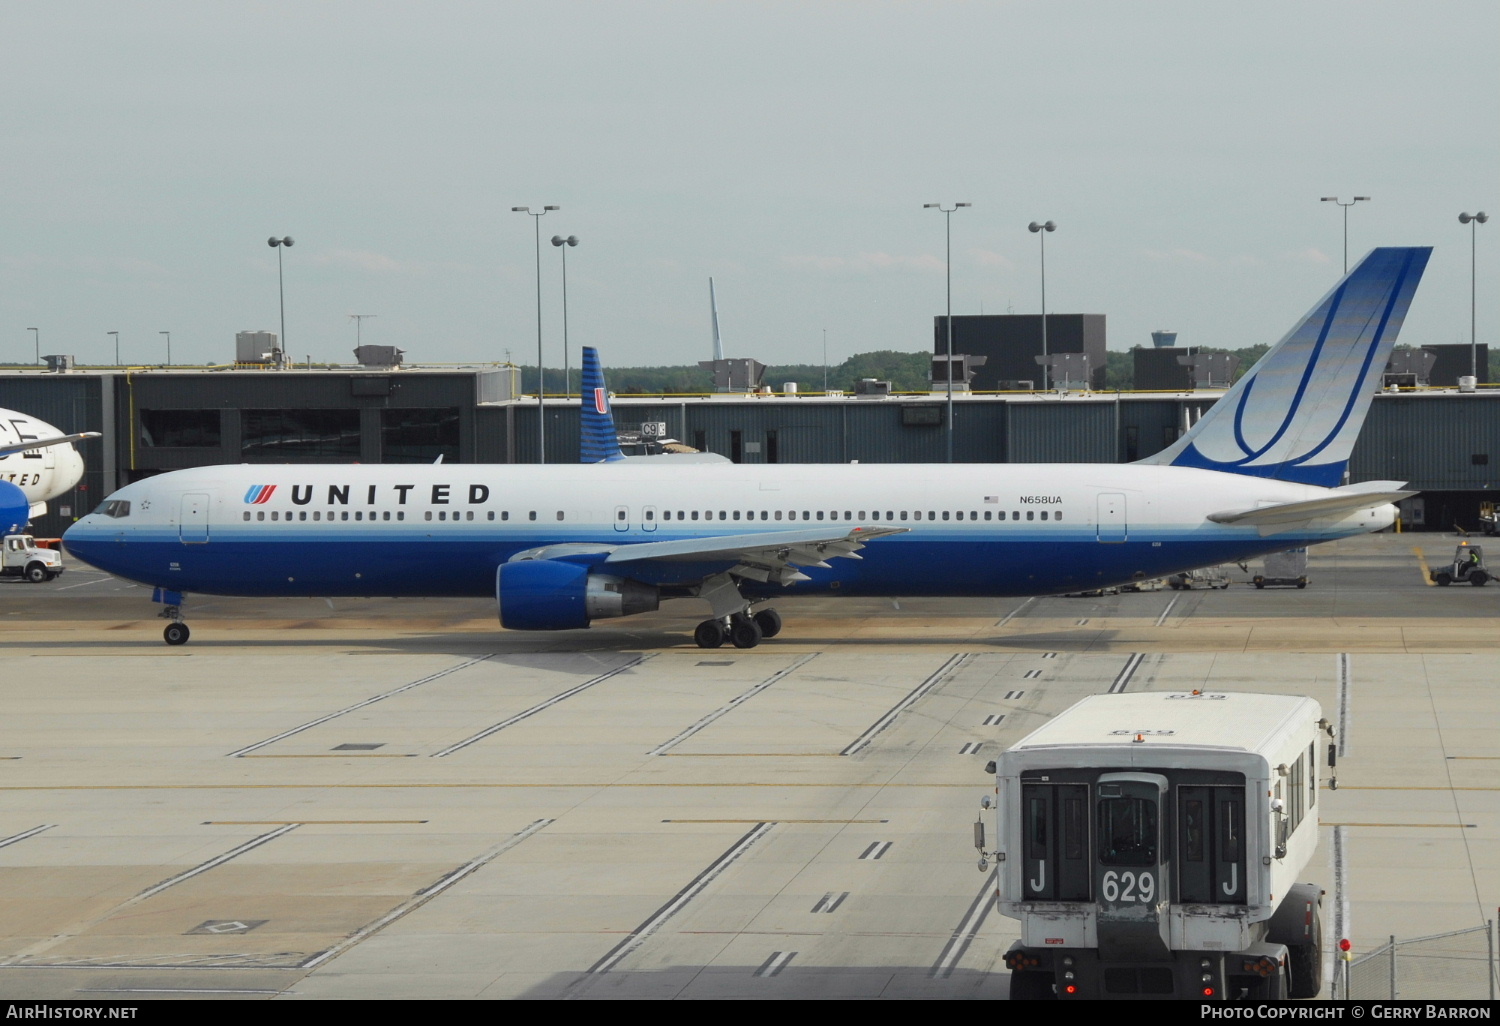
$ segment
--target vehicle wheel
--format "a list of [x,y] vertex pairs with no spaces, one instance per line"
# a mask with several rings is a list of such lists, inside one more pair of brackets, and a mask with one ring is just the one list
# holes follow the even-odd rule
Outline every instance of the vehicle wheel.
[[1468,579],[1470,584],[1474,586],[1484,586],[1487,582],[1489,578],[1486,572],[1477,570],[1470,573]]
[[1439,572],[1434,576],[1434,580],[1437,585],[1445,587],[1451,584],[1453,580],[1452,576],[1447,572]]
[[48,573],[44,564],[38,563],[31,563],[26,568],[24,572],[25,580],[31,583],[42,583],[48,579]]
[[1057,998],[1053,988],[1053,974],[1028,971],[1013,971],[1011,974],[1009,996],[1009,1000],[1047,1000]]
[[1253,583],[1254,583],[1255,588],[1263,590],[1265,586],[1264,581],[1260,579],[1256,579]]
[[174,622],[167,625],[162,634],[167,645],[178,646],[186,643],[190,636],[190,631],[186,623]]
[[1321,926],[1320,913],[1315,909],[1313,914],[1312,927],[1313,941],[1307,944],[1288,946],[1288,967],[1290,971],[1289,992],[1293,999],[1309,999],[1317,997],[1323,986],[1321,947]]
[[779,614],[773,609],[761,609],[752,618],[760,630],[763,638],[772,638],[778,635],[782,628],[782,620]]
[[723,624],[718,619],[709,619],[700,623],[695,630],[694,639],[698,647],[706,649],[716,649],[722,646],[726,638],[726,632]]
[[1300,589],[1305,589],[1308,583],[1304,580],[1299,580],[1295,586]]
[[739,615],[732,618],[729,633],[730,639],[735,648],[745,649],[756,647],[762,639],[762,632],[756,621],[748,616]]

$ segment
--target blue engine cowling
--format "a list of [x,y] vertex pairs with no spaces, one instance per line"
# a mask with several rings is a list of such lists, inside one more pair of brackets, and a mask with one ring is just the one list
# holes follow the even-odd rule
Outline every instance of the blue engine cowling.
[[497,568],[496,591],[500,622],[505,628],[515,630],[562,630],[586,628],[591,620],[629,615],[658,608],[659,594],[657,587],[611,575],[593,573],[585,566],[560,560],[537,559],[504,563]]
[[0,481],[0,536],[24,532],[29,522],[30,503],[21,489],[8,481]]

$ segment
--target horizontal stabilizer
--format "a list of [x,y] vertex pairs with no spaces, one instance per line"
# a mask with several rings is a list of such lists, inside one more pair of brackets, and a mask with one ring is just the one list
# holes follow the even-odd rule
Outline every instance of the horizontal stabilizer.
[[[1392,503],[1416,495],[1418,491],[1393,488],[1379,491],[1356,487],[1335,490],[1325,497],[1318,499],[1264,506],[1251,509],[1223,511],[1210,514],[1207,519],[1216,523],[1260,526],[1300,522],[1322,517],[1338,517]],[[1394,485],[1396,482],[1371,482],[1366,484]]]
[[5,456],[20,452],[34,450],[91,438],[101,437],[101,432],[83,432],[67,435],[0,445],[0,456]]

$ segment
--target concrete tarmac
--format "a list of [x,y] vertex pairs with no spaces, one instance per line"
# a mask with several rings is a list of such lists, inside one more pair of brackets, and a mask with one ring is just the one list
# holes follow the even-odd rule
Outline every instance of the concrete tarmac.
[[1494,678],[1500,640],[1500,587],[1429,587],[1422,568],[1452,555],[1452,537],[1384,534],[1314,549],[1308,589],[1253,589],[1238,569],[1228,590],[997,600],[783,600],[784,633],[752,650],[695,648],[690,631],[704,613],[694,601],[580,632],[538,635],[502,632],[489,601],[189,599],[190,644],[167,648],[148,591],[78,565],[47,585],[0,581],[0,701],[0,998],[1003,997],[1009,982],[1000,958],[1017,933],[989,904],[993,876],[976,871],[970,824],[989,785],[983,764],[1049,717],[1127,675],[1129,691],[1204,688],[1311,695],[1343,729],[1338,789],[1321,795],[1322,848],[1304,876],[1325,888],[1324,933],[1365,951],[1387,940],[1480,926],[1500,904],[1500,708]]

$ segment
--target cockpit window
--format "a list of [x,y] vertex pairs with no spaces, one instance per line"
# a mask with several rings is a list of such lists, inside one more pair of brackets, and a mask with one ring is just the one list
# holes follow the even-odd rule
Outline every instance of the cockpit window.
[[127,500],[107,500],[98,511],[105,515],[114,518],[120,518],[127,517],[130,513],[131,503]]

